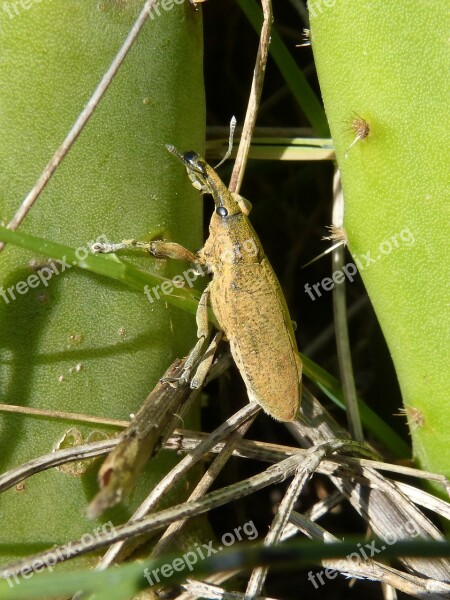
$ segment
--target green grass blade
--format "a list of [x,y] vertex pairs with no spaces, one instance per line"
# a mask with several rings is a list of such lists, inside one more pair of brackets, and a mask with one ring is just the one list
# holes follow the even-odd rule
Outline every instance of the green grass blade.
[[[87,248],[82,248],[85,258],[81,259],[77,258],[80,253],[80,248],[76,249],[27,234],[20,231],[12,231],[0,225],[0,240],[30,250],[54,260],[64,261],[70,265],[96,273],[122,282],[136,290],[143,292],[146,285],[151,288],[165,284],[170,286],[171,280],[139,269],[130,264],[119,259],[113,255],[103,255],[87,253]],[[167,302],[192,314],[196,313],[199,295],[195,290],[186,288],[176,288],[167,293],[161,293]]]
[[[73,594],[79,590],[81,585],[86,593],[99,593],[95,598],[103,598],[106,590],[111,594],[107,597],[116,600],[130,598],[139,590],[149,586],[144,576],[144,569],[149,575],[153,570],[161,575],[161,568],[165,565],[171,569],[171,574],[163,579],[165,585],[185,579],[187,568],[180,572],[170,567],[173,560],[184,561],[182,556],[170,555],[145,563],[124,565],[104,571],[81,570],[72,572],[60,572],[39,574],[28,580],[18,579],[21,583],[14,585],[14,578],[10,578],[11,586],[5,581],[0,581],[0,597],[4,600],[32,600],[44,597],[48,599]],[[234,549],[228,549],[195,564],[192,572],[198,576],[233,569],[251,569],[262,564],[285,569],[290,568],[298,569],[300,565],[315,564],[326,558],[345,558],[355,553],[367,540],[354,539],[343,542],[324,543],[316,541],[295,540],[269,548],[260,543],[240,545]],[[387,546],[382,540],[373,540],[374,548],[383,548],[383,559],[404,556],[443,557],[450,556],[450,541],[402,540]]]

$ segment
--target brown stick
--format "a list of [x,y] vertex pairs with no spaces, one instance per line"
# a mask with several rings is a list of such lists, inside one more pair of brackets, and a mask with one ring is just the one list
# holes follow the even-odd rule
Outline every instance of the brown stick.
[[244,124],[242,131],[240,142],[229,185],[229,191],[238,193],[241,187],[249,152],[252,137],[255,126],[257,113],[260,101],[269,50],[271,25],[272,25],[273,19],[271,0],[262,0],[262,5],[264,18],[251,89]]

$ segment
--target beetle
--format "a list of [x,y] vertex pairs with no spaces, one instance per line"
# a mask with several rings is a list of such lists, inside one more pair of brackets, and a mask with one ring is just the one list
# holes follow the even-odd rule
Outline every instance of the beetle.
[[[210,221],[209,236],[201,250],[196,255],[180,245],[157,240],[149,243],[130,241],[108,246],[95,245],[94,251],[111,251],[132,246],[147,247],[155,257],[167,257],[190,261],[204,266],[212,274],[212,279],[202,294],[196,316],[198,328],[198,342],[186,361],[183,377],[187,379],[191,367],[198,359],[208,335],[207,303],[209,299],[220,328],[229,342],[231,353],[244,381],[249,399],[260,404],[264,411],[279,421],[287,422],[295,420],[300,407],[302,366],[287,305],[278,280],[265,254],[260,241],[248,217],[252,205],[241,196],[229,191],[214,169],[196,153],[192,151],[181,154],[172,146],[167,146],[168,150],[183,163],[194,187],[202,193],[211,194],[215,203],[215,208]],[[217,340],[216,335],[206,361],[201,362],[190,384],[192,388],[199,387],[205,378]]]

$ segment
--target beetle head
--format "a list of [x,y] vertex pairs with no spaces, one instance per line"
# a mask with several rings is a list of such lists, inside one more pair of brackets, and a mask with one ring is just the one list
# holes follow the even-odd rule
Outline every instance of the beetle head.
[[215,171],[194,151],[189,151],[182,154],[172,145],[166,145],[167,149],[183,163],[187,171],[189,177],[194,187],[202,193],[211,194],[215,202],[217,215],[224,218],[242,212],[238,204],[234,199]]
[[206,168],[208,164],[203,160],[202,160],[198,154],[193,151],[189,151],[183,154],[182,154],[172,145],[166,145],[167,150],[179,159],[184,165],[187,171],[189,177],[194,187],[203,193],[211,193],[210,187],[209,187],[207,182],[208,176]]

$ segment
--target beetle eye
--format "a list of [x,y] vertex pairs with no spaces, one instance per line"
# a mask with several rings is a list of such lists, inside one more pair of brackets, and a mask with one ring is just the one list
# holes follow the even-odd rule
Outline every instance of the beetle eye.
[[198,154],[193,151],[189,151],[183,154],[183,159],[192,166],[196,166],[199,156]]
[[201,174],[205,174],[205,170],[199,155],[193,151],[189,151],[183,154],[183,159],[187,166],[194,171]]
[[224,206],[220,206],[216,208],[216,214],[217,214],[222,217],[224,217],[228,216],[228,211]]

